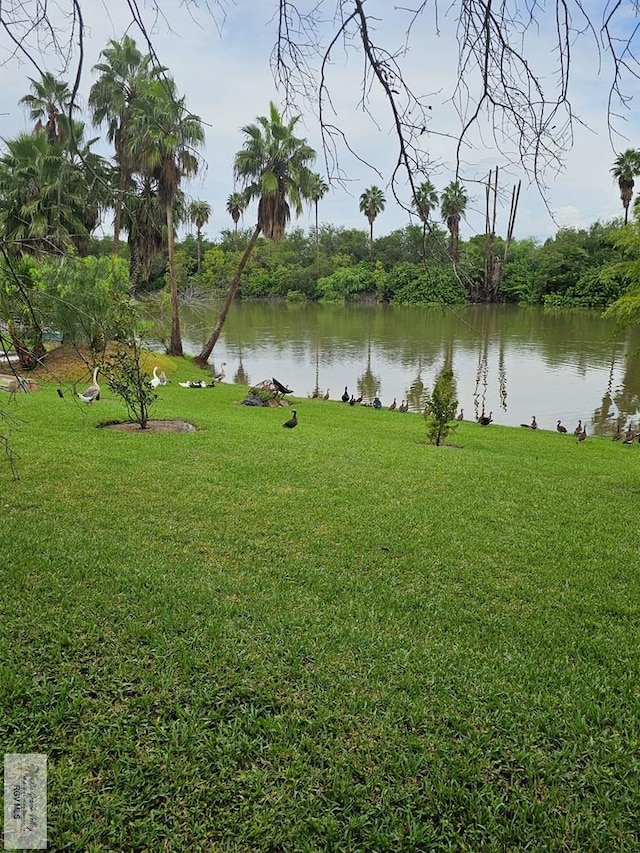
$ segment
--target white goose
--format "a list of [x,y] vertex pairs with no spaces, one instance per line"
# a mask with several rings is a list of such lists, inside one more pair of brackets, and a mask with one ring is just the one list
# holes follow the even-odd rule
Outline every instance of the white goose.
[[157,366],[153,366],[153,376],[149,383],[150,386],[154,389],[163,384],[160,376],[158,376],[158,371]]
[[94,367],[92,383],[83,393],[78,394],[78,398],[84,402],[89,404],[96,400],[99,400],[100,396],[100,387],[97,381],[97,375],[99,371],[99,367]]

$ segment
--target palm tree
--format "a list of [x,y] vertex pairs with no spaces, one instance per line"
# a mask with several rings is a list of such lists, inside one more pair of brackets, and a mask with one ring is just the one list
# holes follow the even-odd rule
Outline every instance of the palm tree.
[[415,190],[414,196],[412,200],[412,206],[423,224],[422,233],[422,244],[423,266],[426,266],[426,231],[430,213],[438,206],[438,196],[434,186],[430,180],[425,180]]
[[640,174],[640,151],[633,149],[627,149],[625,152],[617,156],[610,171],[614,178],[617,182],[620,190],[620,196],[624,210],[624,224],[628,224],[628,209],[633,196],[634,182],[634,178]]
[[316,250],[316,277],[319,278],[320,257],[319,236],[318,213],[318,202],[325,196],[329,189],[328,185],[321,175],[314,173],[312,177],[312,185],[310,191],[315,210],[315,228]]
[[136,192],[129,195],[127,203],[123,210],[123,227],[127,230],[130,259],[129,264],[129,275],[131,288],[134,293],[141,282],[148,282],[154,258],[166,247],[166,213],[159,205],[157,192],[150,178],[145,178]]
[[372,186],[361,195],[359,201],[359,210],[367,217],[370,227],[369,253],[371,259],[373,254],[373,224],[378,214],[384,210],[386,201],[381,190],[376,186]]
[[[49,72],[45,72],[39,81],[29,77],[32,94],[26,95],[18,103],[25,106],[29,109],[29,118],[36,122],[34,132],[44,129],[50,144],[60,143],[68,138],[68,125],[70,109],[75,108],[72,104],[72,94],[66,82],[57,79]],[[42,125],[45,119],[47,124]]]
[[213,333],[197,357],[196,362],[205,365],[219,337],[241,279],[242,273],[260,233],[269,239],[278,240],[284,233],[292,208],[298,217],[303,211],[303,200],[310,200],[313,180],[311,169],[317,155],[304,138],[295,137],[294,132],[300,116],[296,116],[286,123],[272,101],[268,116],[258,116],[255,123],[241,128],[245,138],[243,148],[235,155],[234,168],[235,179],[244,185],[244,195],[247,201],[258,198],[258,214],[256,226],[241,259]]
[[[9,253],[13,255],[29,254],[38,257],[50,254],[63,254],[72,246],[82,255],[92,231],[98,226],[100,211],[106,200],[101,193],[104,181],[108,181],[108,166],[102,157],[91,152],[90,147],[95,140],[82,142],[84,126],[76,121],[73,132],[83,158],[74,159],[62,143],[51,143],[44,129],[32,134],[24,133],[6,143],[7,151],[0,159],[0,225]],[[91,171],[83,167],[88,161]],[[95,181],[95,174],[101,177],[100,181]]]
[[142,55],[132,38],[126,34],[122,41],[111,40],[100,55],[105,60],[92,67],[100,75],[91,88],[88,101],[94,124],[98,126],[107,123],[107,140],[114,144],[118,176],[118,188],[115,202],[114,221],[113,254],[118,254],[123,208],[126,190],[130,182],[133,166],[130,159],[128,137],[133,109],[140,96],[141,84],[167,69],[153,68],[150,55]]
[[189,219],[196,226],[197,234],[197,268],[198,274],[201,270],[202,244],[202,238],[201,229],[208,221],[212,211],[210,204],[204,201],[198,200],[193,200],[189,208]]
[[171,339],[167,354],[179,356],[183,355],[180,327],[176,264],[175,259],[175,232],[174,209],[182,178],[197,174],[199,163],[195,150],[204,140],[204,132],[200,118],[186,110],[184,98],[178,98],[174,81],[170,78],[159,80],[145,81],[141,86],[141,96],[133,112],[130,136],[128,140],[129,152],[136,169],[144,176],[151,178],[157,183],[158,201],[165,211],[167,231],[168,264],[172,317]]
[[468,198],[463,187],[460,182],[456,180],[449,183],[442,192],[440,202],[440,207],[442,215],[446,222],[450,235],[450,240],[449,251],[454,264],[458,260],[459,226],[460,220],[464,215],[468,201]]
[[233,219],[235,230],[235,240],[237,246],[238,232],[238,222],[247,205],[247,199],[244,193],[238,192],[233,192],[228,196],[226,209]]

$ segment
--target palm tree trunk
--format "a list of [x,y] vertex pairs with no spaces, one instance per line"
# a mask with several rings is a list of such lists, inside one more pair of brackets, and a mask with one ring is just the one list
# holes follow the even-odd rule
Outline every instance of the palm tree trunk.
[[201,230],[198,226],[197,231],[197,269],[198,275],[201,271],[201,258],[202,254],[201,249],[202,248],[201,243]]
[[316,283],[319,279],[320,265],[319,238],[318,221],[318,201],[319,200],[315,199],[315,215],[316,249]]
[[166,205],[166,212],[168,236],[168,259],[170,286],[171,308],[172,319],[170,345],[168,351],[168,355],[179,356],[183,356],[183,351],[180,328],[177,274],[175,260],[173,210],[171,203]]
[[447,221],[447,225],[450,233],[450,245],[449,250],[451,258],[453,264],[456,265],[458,261],[459,228],[459,221],[458,217],[450,216]]
[[261,228],[257,225],[244,252],[228,291],[226,299],[213,332],[201,351],[194,359],[195,363],[203,368],[206,367],[209,358],[216,343],[219,338],[239,285],[243,271],[249,259],[260,232]]
[[370,260],[372,260],[373,254],[373,220],[370,220]]
[[119,251],[120,234],[122,214],[127,178],[126,172],[121,166],[120,169],[118,191],[115,203],[114,218],[114,228],[113,247],[112,251],[114,255],[118,255]]

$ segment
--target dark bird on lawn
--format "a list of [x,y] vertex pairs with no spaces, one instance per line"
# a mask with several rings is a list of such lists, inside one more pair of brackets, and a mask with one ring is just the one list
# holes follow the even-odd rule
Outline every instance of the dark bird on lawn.
[[330,396],[329,395],[330,388],[329,390],[329,387],[324,395],[323,399],[325,400],[329,400]]
[[398,409],[398,411],[402,412],[404,413],[408,411],[408,404],[409,403],[404,400],[403,399]]
[[612,440],[615,442],[615,441],[619,441],[621,439],[622,435],[621,425],[619,424],[618,423],[614,432]]
[[392,403],[389,407],[389,410],[392,411],[396,409],[397,405],[396,399],[395,396]]
[[226,375],[225,368],[226,366],[226,362],[222,362],[220,371],[216,374],[215,372],[213,375],[213,379],[219,382],[223,381]]
[[492,413],[491,411],[487,417],[483,412],[479,418],[478,420],[479,424],[484,426],[489,425],[493,421],[492,417]]
[[311,397],[312,399],[316,399],[320,397],[320,390],[317,386],[313,391]]
[[635,433],[630,423],[625,432],[624,444],[629,445],[633,444],[635,437]]
[[461,422],[464,418],[464,413],[462,407],[456,419]]
[[278,392],[284,395],[293,393],[292,389],[278,381],[275,377],[272,377],[273,384]]
[[356,400],[355,402],[358,404],[362,404],[363,398],[361,394]]
[[293,416],[283,424],[283,427],[289,428],[291,429],[297,426],[298,422],[296,410],[293,410]]
[[574,435],[578,438],[582,431],[582,423],[580,419],[574,431]]
[[356,400],[355,396],[352,394],[348,402],[350,406],[355,406],[357,401]]
[[535,416],[533,416],[530,424],[519,424],[524,428],[529,428],[535,430],[538,428],[537,422]]
[[343,395],[341,396],[341,400],[346,403],[349,401],[350,397],[347,386],[345,386],[345,389]]
[[88,404],[100,399],[100,387],[97,381],[97,375],[99,371],[99,367],[95,367],[91,385],[83,392],[77,395],[79,399]]
[[579,435],[578,436],[578,441],[581,442],[586,440],[587,436],[586,426],[584,427],[583,427]]
[[382,408],[382,404],[378,396],[376,395],[373,402],[373,407],[376,409],[380,409]]
[[556,428],[557,432],[563,434],[567,433],[567,429],[563,424],[562,426],[561,420],[558,420]]

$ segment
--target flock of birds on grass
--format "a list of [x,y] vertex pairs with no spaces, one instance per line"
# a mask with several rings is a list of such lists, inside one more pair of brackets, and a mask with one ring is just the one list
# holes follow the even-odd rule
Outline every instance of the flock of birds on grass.
[[[357,398],[348,392],[348,386],[345,386],[344,391],[340,398],[343,403],[347,403],[351,406],[360,405],[367,407],[372,407],[375,409],[380,409],[383,407],[381,401],[377,395],[374,398],[373,402],[365,402],[362,395]],[[400,405],[397,404],[397,398],[395,398],[389,408],[391,411],[396,410],[400,412],[408,412],[409,408],[408,402],[403,399]],[[311,399],[319,399],[330,400],[330,390],[329,388],[323,396],[317,387],[311,395]]]
[[[636,431],[630,423],[623,432],[621,424],[619,422],[613,435],[613,441],[621,441],[626,445],[631,445],[637,440],[640,444],[640,431]],[[574,437],[580,442],[586,441],[587,435],[587,431],[580,418],[573,432]],[[487,426],[493,422],[492,411],[487,417],[483,411],[477,420],[480,425]],[[539,428],[535,414],[529,423],[521,423],[520,427],[536,431]],[[556,425],[556,431],[561,434],[568,434],[567,428],[562,423],[559,418]],[[462,408],[457,416],[458,421],[464,420],[464,413]]]
[[[100,399],[101,389],[97,379],[100,368],[95,366],[93,373],[91,383],[84,391],[77,393],[74,382],[73,391],[74,395],[81,401],[87,404],[90,404]],[[212,375],[212,380],[208,383],[204,380],[180,382],[178,383],[181,387],[190,388],[196,388],[215,387],[215,382],[222,382],[226,375],[225,368],[227,362],[222,362],[220,371]],[[171,382],[167,377],[165,371],[158,371],[158,367],[154,365],[152,377],[149,382],[149,386],[154,390],[161,386],[165,386]],[[57,389],[58,395],[62,397],[64,393],[59,389]]]
[[[89,387],[81,393],[77,393],[78,399],[85,403],[89,404],[100,399],[101,390],[97,380],[100,367],[95,367]],[[630,423],[624,431],[619,422],[612,437],[614,442],[620,441],[625,445],[631,445],[637,441],[640,445],[640,430],[636,431]],[[372,403],[364,402],[362,394],[357,398],[347,390],[349,386],[345,386],[344,391],[340,398],[342,402],[351,406],[359,405],[382,409],[381,399],[376,395]],[[181,387],[192,388],[215,387],[215,382],[224,382],[226,362],[222,362],[220,371],[212,375],[212,380],[208,383],[204,380],[182,382],[178,383]],[[170,383],[164,371],[158,372],[158,367],[153,366],[153,375],[149,383],[153,389]],[[584,442],[587,437],[586,426],[580,420],[572,433],[578,442]],[[408,412],[409,408],[408,401],[403,400],[398,406],[396,397],[388,407],[390,411]],[[477,419],[478,425],[487,426],[493,423],[493,411],[486,415],[484,409]],[[292,390],[273,378],[274,390],[284,394],[291,394]],[[293,410],[292,416],[282,426],[291,429],[298,425],[297,410]],[[330,388],[322,395],[317,387],[311,396],[315,399],[330,400]],[[535,431],[539,428],[535,414],[529,423],[521,423],[521,427]],[[556,425],[556,431],[561,434],[568,434],[567,426],[566,428],[559,418]],[[462,407],[456,418],[457,421],[464,421],[464,411]],[[60,389],[57,393],[62,396]]]

